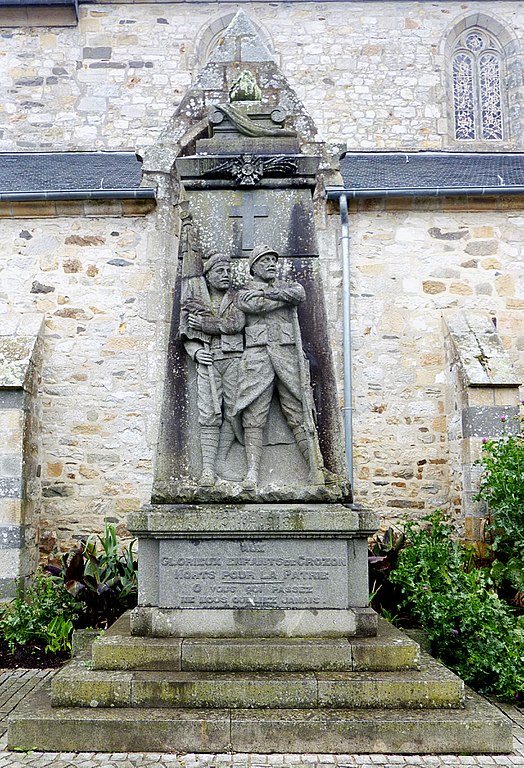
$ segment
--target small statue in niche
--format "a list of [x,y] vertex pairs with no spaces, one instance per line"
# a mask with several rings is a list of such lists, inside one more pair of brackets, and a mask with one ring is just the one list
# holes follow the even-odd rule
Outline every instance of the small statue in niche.
[[269,415],[274,389],[278,392],[281,409],[309,469],[309,483],[324,484],[323,463],[318,441],[308,363],[303,351],[297,308],[307,298],[301,284],[277,279],[278,252],[267,246],[257,246],[249,257],[249,271],[253,278],[236,296],[235,303],[245,316],[245,348],[239,367],[238,394],[233,414],[241,414],[247,463],[247,474],[244,481],[245,490],[257,488],[263,445],[263,430]]
[[262,92],[258,85],[255,75],[250,70],[244,70],[235,80],[229,90],[230,102],[253,101],[261,101],[262,97]]
[[230,286],[230,259],[228,255],[215,251],[202,264],[201,273],[194,272],[186,281],[182,306],[181,331],[186,351],[197,364],[197,399],[202,461],[202,473],[198,484],[212,487],[216,482],[217,466],[225,463],[228,453],[240,431],[239,418],[233,415],[238,383],[238,367],[244,346],[242,331],[245,320],[243,313],[234,303],[234,294]]

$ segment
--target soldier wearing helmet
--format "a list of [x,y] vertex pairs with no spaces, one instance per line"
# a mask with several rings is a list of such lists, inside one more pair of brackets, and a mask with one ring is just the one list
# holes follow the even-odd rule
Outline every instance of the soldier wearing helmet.
[[238,395],[233,413],[242,415],[247,463],[247,474],[243,486],[249,489],[257,487],[263,446],[263,430],[268,417],[275,387],[278,393],[281,409],[309,469],[311,482],[324,482],[320,468],[321,460],[316,432],[306,427],[312,402],[308,367],[303,354],[296,309],[306,298],[304,288],[298,283],[278,279],[278,252],[271,247],[264,245],[254,249],[249,259],[249,270],[253,278],[244,289],[239,291],[235,300],[237,306],[245,315],[245,348],[239,367]]

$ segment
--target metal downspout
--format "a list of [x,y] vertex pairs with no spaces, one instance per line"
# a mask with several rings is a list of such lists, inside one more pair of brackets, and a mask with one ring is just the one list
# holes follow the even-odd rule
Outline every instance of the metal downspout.
[[339,198],[341,227],[342,261],[342,291],[343,335],[343,410],[345,442],[346,465],[353,495],[354,495],[353,468],[353,450],[352,387],[351,312],[350,257],[350,246],[349,223],[347,195],[341,194]]

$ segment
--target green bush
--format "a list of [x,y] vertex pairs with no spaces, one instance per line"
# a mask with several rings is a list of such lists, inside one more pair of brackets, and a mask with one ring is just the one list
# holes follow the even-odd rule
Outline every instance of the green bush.
[[494,556],[492,576],[502,587],[506,581],[516,592],[524,592],[524,437],[521,433],[516,435],[505,435],[499,439],[491,439],[484,442],[481,457],[478,462],[483,468],[477,500],[484,500],[487,504],[491,521],[488,531]]
[[48,653],[54,653],[70,650],[73,625],[78,615],[80,607],[76,600],[68,592],[63,585],[58,584],[41,572],[37,572],[32,584],[24,590],[20,589],[20,593],[15,599],[0,607],[0,637],[7,642],[10,652],[14,653],[19,646],[31,645]]
[[496,593],[488,569],[474,568],[472,552],[453,539],[453,529],[445,515],[440,510],[423,519],[426,525],[421,527],[409,521],[405,528],[408,544],[399,554],[396,569],[390,573],[391,582],[400,586],[403,596],[401,607],[407,607],[413,617],[428,634],[434,655],[459,675],[465,682],[481,692],[490,692],[510,701],[524,694],[524,623]]
[[119,543],[114,525],[106,522],[103,535],[91,535],[79,548],[63,555],[61,567],[47,566],[47,572],[71,594],[81,604],[81,610],[75,626],[82,627],[105,628],[115,621],[124,611],[135,606],[137,602],[138,586],[138,564],[133,552],[133,542],[123,545]]

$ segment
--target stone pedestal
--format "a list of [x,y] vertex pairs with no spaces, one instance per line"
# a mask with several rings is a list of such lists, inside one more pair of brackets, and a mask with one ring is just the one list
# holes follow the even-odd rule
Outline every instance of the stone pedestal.
[[329,637],[376,634],[376,616],[368,607],[367,560],[367,537],[378,528],[376,517],[353,506],[313,504],[151,505],[132,515],[128,522],[131,532],[138,537],[140,565],[139,606],[131,615],[131,632],[136,635],[163,637],[250,637]]

